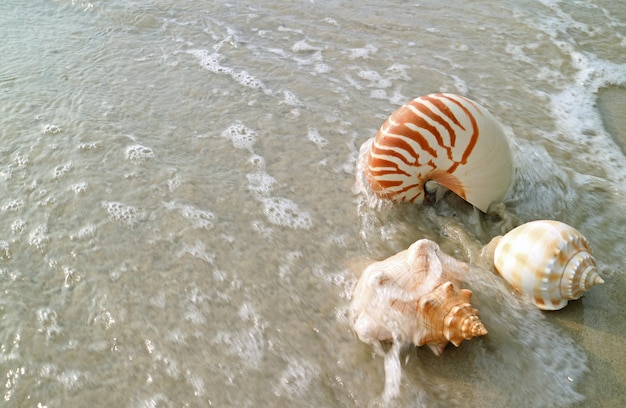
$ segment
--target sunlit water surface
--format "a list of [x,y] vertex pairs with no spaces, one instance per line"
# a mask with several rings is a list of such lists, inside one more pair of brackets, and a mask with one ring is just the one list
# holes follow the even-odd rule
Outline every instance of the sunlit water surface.
[[355,337],[346,318],[352,289],[365,264],[400,251],[419,238],[431,238],[462,261],[471,257],[445,226],[459,225],[478,247],[500,232],[498,220],[476,215],[450,195],[434,210],[400,205],[381,214],[364,207],[352,190],[358,149],[397,107],[414,96],[441,91],[463,94],[483,104],[510,129],[517,179],[505,205],[520,222],[549,217],[574,225],[589,238],[605,282],[559,312],[541,313],[490,299],[491,278],[469,284],[490,334],[448,349],[438,358],[426,349],[403,351],[401,394],[388,404],[400,406],[530,406],[619,407],[626,396],[625,294],[626,168],[624,122],[626,75],[626,4],[618,1],[425,1],[421,2],[269,1],[250,6],[238,1],[7,1],[0,3],[0,369],[4,407],[114,406],[123,407],[238,406],[377,406],[385,383],[384,359]]

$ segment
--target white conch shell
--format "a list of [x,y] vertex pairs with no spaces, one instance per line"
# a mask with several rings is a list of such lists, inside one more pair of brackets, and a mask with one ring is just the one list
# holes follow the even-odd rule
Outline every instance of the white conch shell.
[[487,331],[478,317],[478,312],[470,305],[471,291],[459,287],[459,281],[456,277],[467,272],[469,266],[442,252],[435,242],[424,239],[417,241],[407,249],[385,260],[373,263],[364,270],[355,288],[350,309],[352,326],[361,341],[370,344],[387,341],[397,341],[403,343],[412,343],[418,346],[427,345],[437,355],[441,354],[449,341],[458,347],[462,340],[484,335]]
[[539,220],[523,224],[503,236],[495,238],[494,265],[499,274],[521,293],[530,296],[539,308],[545,310],[557,310],[565,307],[568,301],[580,298],[584,292],[596,285],[604,282],[598,273],[589,243],[581,233],[574,228],[562,222],[549,220]]
[[422,96],[407,103],[394,112],[382,125],[374,139],[367,156],[366,177],[372,189],[377,195],[399,202],[423,203],[425,188],[431,193],[440,185],[452,191],[485,213],[492,202],[501,202],[507,193],[513,180],[512,157],[508,141],[502,126],[485,108],[470,99],[455,94],[439,93]]

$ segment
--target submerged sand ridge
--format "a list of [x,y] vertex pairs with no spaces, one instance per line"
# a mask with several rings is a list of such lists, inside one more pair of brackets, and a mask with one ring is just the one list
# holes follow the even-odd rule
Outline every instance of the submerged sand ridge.
[[623,153],[626,154],[626,89],[621,87],[615,87],[604,88],[599,91],[597,100],[598,108],[601,114],[604,126],[611,135],[616,143],[619,145]]

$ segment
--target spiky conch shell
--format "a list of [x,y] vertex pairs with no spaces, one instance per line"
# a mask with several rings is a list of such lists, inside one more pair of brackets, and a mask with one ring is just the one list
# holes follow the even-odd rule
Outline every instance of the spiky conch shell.
[[460,281],[455,277],[467,272],[467,265],[442,252],[435,242],[424,239],[417,241],[407,249],[384,260],[372,264],[364,270],[355,288],[350,309],[352,326],[361,341],[370,344],[381,342],[390,342],[412,343],[418,346],[427,345],[437,356],[442,353],[448,342],[458,347],[462,341],[486,334],[487,331],[478,317],[478,312],[470,305],[471,291],[460,287]]
[[365,177],[371,188],[377,195],[398,202],[423,203],[427,181],[436,188],[442,185],[485,213],[492,202],[501,202],[509,191],[513,178],[512,156],[506,134],[500,122],[481,105],[465,97],[446,93],[440,93],[421,96],[407,103],[395,111],[382,125],[373,141],[368,141],[369,149],[366,160]]
[[552,220],[537,220],[520,225],[503,236],[494,238],[495,247],[493,260],[496,271],[519,292],[530,297],[541,310],[558,310],[566,306],[568,301],[580,298],[585,291],[604,282],[600,276],[588,241],[579,231],[567,224]]

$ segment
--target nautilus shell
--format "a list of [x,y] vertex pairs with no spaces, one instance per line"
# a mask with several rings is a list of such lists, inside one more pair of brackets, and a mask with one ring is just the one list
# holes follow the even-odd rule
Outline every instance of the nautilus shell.
[[496,271],[519,292],[530,297],[539,308],[545,310],[557,310],[565,307],[568,301],[580,298],[584,292],[603,282],[599,274],[588,242],[582,234],[574,228],[562,222],[549,220],[540,220],[523,224],[501,237],[497,237],[488,245],[495,245],[493,260]]
[[408,202],[423,203],[426,189],[431,194],[442,186],[452,191],[485,213],[492,202],[501,202],[507,194],[513,179],[513,168],[510,148],[504,129],[497,119],[479,104],[462,96],[445,93],[439,93],[418,97],[399,108],[383,123],[370,147],[365,168],[365,175],[373,191],[378,195],[397,202]]
[[355,288],[350,309],[352,327],[360,339],[365,343],[390,342],[412,343],[418,346],[427,345],[437,356],[442,353],[448,342],[458,347],[462,341],[487,334],[486,329],[478,317],[478,312],[470,304],[471,294],[470,290],[460,288],[460,283],[457,277],[467,272],[468,265],[458,261],[441,251],[438,245],[432,241],[423,239],[417,241],[407,249],[382,261],[373,263],[364,270]]

